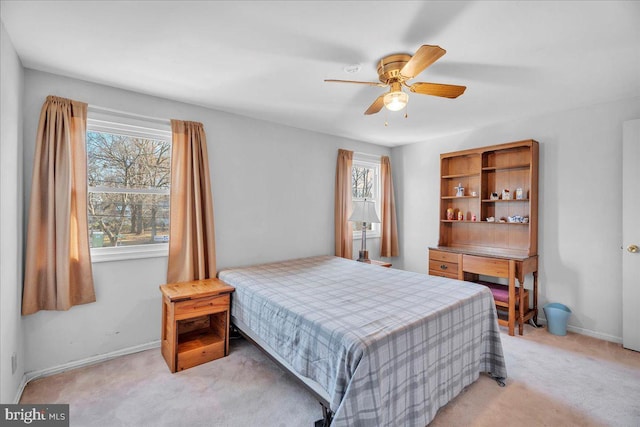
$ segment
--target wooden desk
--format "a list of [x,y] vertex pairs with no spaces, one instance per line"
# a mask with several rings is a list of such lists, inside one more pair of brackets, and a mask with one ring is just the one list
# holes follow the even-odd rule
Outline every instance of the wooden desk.
[[[509,256],[505,255],[466,251],[458,248],[444,247],[429,248],[429,274],[470,281],[478,281],[480,275],[509,279],[509,299],[515,302],[516,292],[519,297],[519,313],[515,314],[515,304],[510,304],[508,320],[498,319],[501,324],[508,326],[510,335],[514,335],[515,324],[517,319],[521,336],[523,332],[523,324],[531,318],[537,324],[538,307],[537,309],[538,285],[537,280],[538,256]],[[525,307],[525,292],[518,292],[515,288],[515,279],[519,282],[520,288],[524,290],[525,276],[532,273],[533,279],[533,308]]]
[[162,310],[161,352],[172,373],[226,356],[229,350],[229,328],[230,294],[235,288],[216,278],[162,285],[160,289],[163,295]]

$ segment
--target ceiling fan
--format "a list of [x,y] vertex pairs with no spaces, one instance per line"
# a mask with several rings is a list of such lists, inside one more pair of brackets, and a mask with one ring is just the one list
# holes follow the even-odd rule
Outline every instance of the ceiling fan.
[[450,98],[456,98],[465,92],[466,86],[421,82],[410,84],[406,82],[418,75],[447,52],[442,47],[431,45],[422,45],[413,56],[406,54],[393,54],[382,58],[379,63],[377,71],[381,83],[346,80],[325,79],[324,82],[352,83],[383,87],[390,87],[389,92],[379,96],[369,107],[364,114],[369,115],[377,113],[384,107],[392,111],[399,111],[407,105],[409,95],[401,89],[403,85],[414,93]]

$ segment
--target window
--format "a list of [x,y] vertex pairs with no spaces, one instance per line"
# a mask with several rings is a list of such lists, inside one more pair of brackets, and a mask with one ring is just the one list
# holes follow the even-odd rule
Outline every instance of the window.
[[89,118],[87,129],[87,163],[88,197],[87,203],[90,245],[93,261],[136,258],[166,255],[168,250],[169,226],[171,133],[168,129],[147,128],[124,123],[103,121]]
[[[380,179],[379,175],[380,167],[380,161],[378,156],[369,156],[355,153],[352,164],[352,201],[361,201],[364,199],[375,201],[376,211],[380,218]],[[380,224],[367,224],[367,237],[379,237]],[[354,238],[361,238],[362,223],[353,223]]]

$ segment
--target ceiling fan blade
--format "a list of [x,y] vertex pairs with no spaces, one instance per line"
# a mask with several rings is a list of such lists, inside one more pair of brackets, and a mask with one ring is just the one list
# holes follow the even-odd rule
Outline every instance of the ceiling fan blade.
[[447,51],[438,46],[430,45],[422,45],[405,65],[400,72],[402,75],[408,79],[415,77],[446,53]]
[[364,115],[369,115],[377,113],[383,108],[384,104],[384,94],[378,97],[370,106],[365,112]]
[[351,83],[360,84],[366,85],[384,87],[388,86],[387,85],[383,83],[379,82],[368,82],[358,81],[344,80],[328,79],[323,80],[326,82]]
[[409,90],[414,93],[436,96],[450,98],[456,98],[464,93],[466,86],[451,85],[447,84],[442,84],[422,82],[418,82],[409,86]]

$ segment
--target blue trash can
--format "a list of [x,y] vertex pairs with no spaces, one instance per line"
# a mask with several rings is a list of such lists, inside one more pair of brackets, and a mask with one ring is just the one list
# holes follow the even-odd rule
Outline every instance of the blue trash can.
[[552,334],[562,336],[566,335],[567,331],[566,331],[568,320],[571,314],[571,310],[565,305],[558,303],[548,303],[543,308],[547,322],[547,329]]

